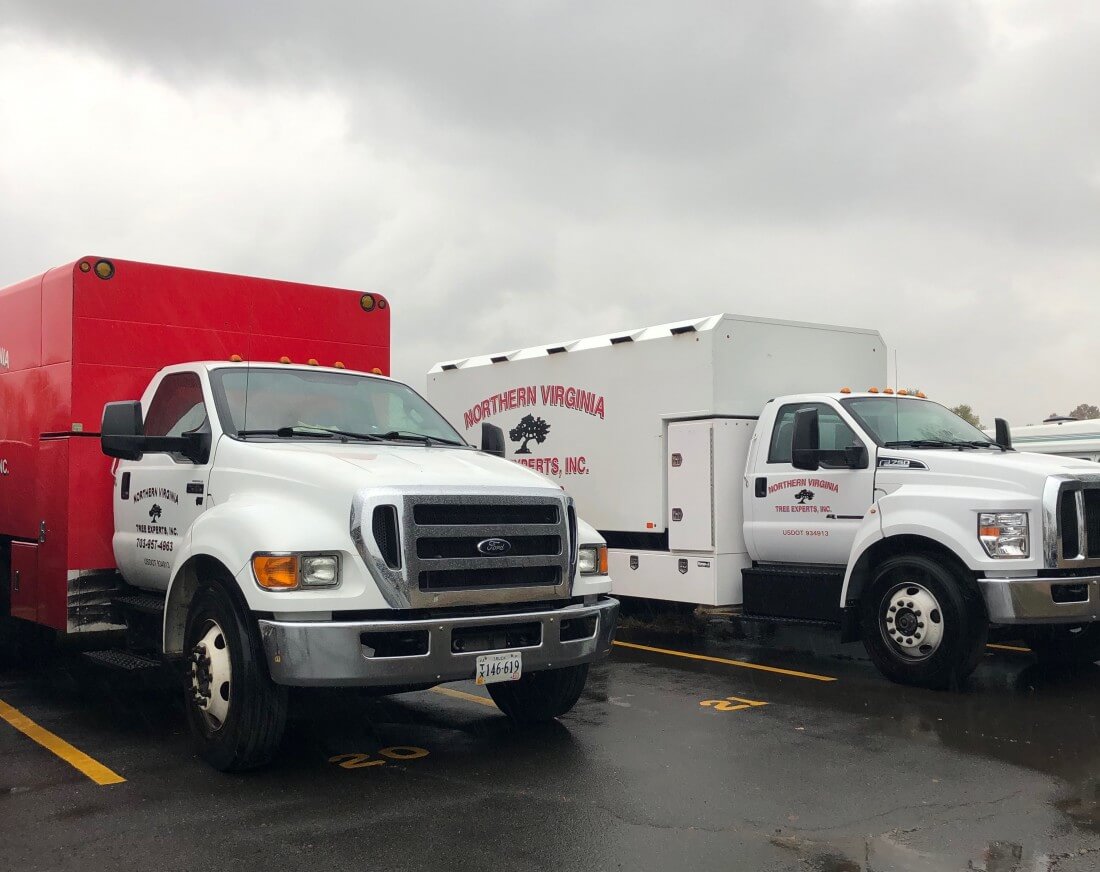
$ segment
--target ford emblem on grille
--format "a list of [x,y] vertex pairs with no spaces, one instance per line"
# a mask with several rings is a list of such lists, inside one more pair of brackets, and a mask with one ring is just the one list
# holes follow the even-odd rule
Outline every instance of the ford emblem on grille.
[[511,549],[512,545],[508,540],[497,538],[490,538],[480,541],[477,545],[477,550],[482,554],[489,556],[499,556],[508,553]]

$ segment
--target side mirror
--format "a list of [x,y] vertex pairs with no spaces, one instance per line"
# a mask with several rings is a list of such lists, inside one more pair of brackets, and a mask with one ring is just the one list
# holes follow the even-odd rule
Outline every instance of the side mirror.
[[796,469],[809,470],[819,470],[819,414],[817,410],[811,408],[797,411],[794,418],[794,428],[792,444],[792,464]]
[[149,437],[144,435],[143,419],[141,403],[137,401],[106,403],[100,430],[101,450],[105,455],[131,461],[141,460],[145,453],[162,453],[179,454],[196,465],[208,462],[211,445],[211,436],[209,432],[190,432],[177,437]]
[[105,405],[100,429],[101,437],[101,450],[105,455],[126,460],[140,460],[143,456],[143,420],[141,403],[137,401],[109,403]]
[[488,423],[482,423],[481,450],[486,453],[502,458],[506,457],[506,446],[503,429]]
[[1009,426],[1006,420],[1002,418],[995,418],[995,442],[1004,449],[1008,450],[1012,448],[1012,440]]

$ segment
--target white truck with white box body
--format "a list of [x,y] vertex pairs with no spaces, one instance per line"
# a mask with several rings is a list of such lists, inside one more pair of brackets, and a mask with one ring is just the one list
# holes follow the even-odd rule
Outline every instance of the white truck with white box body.
[[511,459],[559,480],[607,541],[615,595],[731,607],[744,618],[835,625],[846,642],[862,639],[877,667],[892,680],[937,688],[956,683],[976,668],[991,627],[1014,625],[1043,656],[1091,661],[1100,658],[1100,480],[1094,463],[1015,452],[927,398],[874,387],[887,381],[887,348],[875,331],[729,315],[717,316],[441,363],[428,373],[428,398],[464,433],[490,420],[508,433]]

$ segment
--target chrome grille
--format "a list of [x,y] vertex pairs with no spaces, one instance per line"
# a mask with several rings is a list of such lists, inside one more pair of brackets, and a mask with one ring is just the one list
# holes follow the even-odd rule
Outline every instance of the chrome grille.
[[[576,530],[571,500],[565,495],[548,494],[545,489],[512,489],[505,493],[488,489],[459,491],[441,488],[418,492],[377,489],[361,491],[353,505],[351,527],[356,546],[390,605],[399,608],[521,602],[569,597],[575,561]],[[372,522],[382,506],[396,514],[396,530]],[[509,545],[499,553],[484,553],[478,545],[490,539],[504,539]],[[395,562],[391,551],[395,537],[399,543],[401,559]]]
[[1052,567],[1100,567],[1100,475],[1085,475],[1078,478],[1059,476],[1049,480],[1044,501],[1046,509],[1046,535],[1045,539],[1047,564]]

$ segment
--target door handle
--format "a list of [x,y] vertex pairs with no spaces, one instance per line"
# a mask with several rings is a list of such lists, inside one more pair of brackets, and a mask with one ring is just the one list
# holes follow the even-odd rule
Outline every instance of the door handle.
[[766,477],[757,477],[755,480],[755,496],[759,498],[765,497],[767,492],[767,481]]

